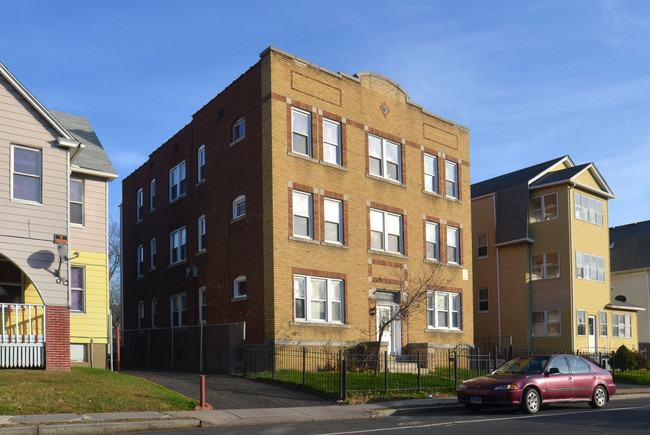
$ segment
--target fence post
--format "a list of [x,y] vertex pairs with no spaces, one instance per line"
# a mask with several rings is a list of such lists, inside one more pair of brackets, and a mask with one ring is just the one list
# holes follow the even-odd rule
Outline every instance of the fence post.
[[385,393],[388,394],[388,383],[389,385],[388,377],[389,373],[388,364],[388,353],[386,350],[384,353],[384,358],[385,378]]
[[343,357],[343,351],[339,349],[339,381],[340,395],[340,399],[344,401],[347,400],[347,378],[346,361]]
[[453,358],[454,366],[454,371],[455,387],[457,390],[458,386],[458,367],[457,356],[457,352],[455,349],[453,353],[454,354]]
[[302,375],[302,385],[304,386],[306,383],[306,347],[303,347],[302,358],[303,371]]
[[247,346],[245,340],[243,344],[242,355],[242,374],[244,378],[246,377],[247,373],[247,367],[246,363],[247,355]]
[[272,379],[275,379],[276,369],[276,357],[277,359],[276,351],[276,347],[275,343],[271,345],[272,363]]
[[420,366],[421,367],[420,353],[418,350],[417,355],[417,365],[418,385],[418,391],[421,391],[422,387],[421,372]]

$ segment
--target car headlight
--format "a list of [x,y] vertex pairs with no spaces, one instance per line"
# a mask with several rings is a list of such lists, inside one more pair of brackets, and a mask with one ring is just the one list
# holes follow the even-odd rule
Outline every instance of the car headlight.
[[462,390],[467,389],[467,385],[463,383],[464,384],[462,384],[457,388],[460,390]]
[[495,387],[494,390],[498,391],[507,390],[517,390],[520,388],[515,384],[507,384],[505,385],[500,385]]

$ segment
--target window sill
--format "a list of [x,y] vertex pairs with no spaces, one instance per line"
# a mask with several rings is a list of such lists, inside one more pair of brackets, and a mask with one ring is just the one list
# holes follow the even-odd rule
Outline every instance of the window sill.
[[399,187],[406,188],[407,186],[401,182],[396,180],[394,180],[371,174],[366,174],[366,178],[374,179],[375,180],[385,182]]
[[423,262],[433,264],[443,264],[443,263],[436,259],[426,258],[425,259],[424,257]]
[[438,198],[444,199],[445,197],[440,194],[437,192],[436,192],[425,190],[423,188],[422,192],[423,194]]
[[199,256],[205,254],[207,252],[206,249],[202,249],[204,250],[197,251],[196,256]]
[[319,243],[323,246],[327,246],[336,248],[349,249],[349,246],[340,243],[324,241],[322,241]]
[[205,184],[206,181],[205,178],[204,179],[197,182],[195,186],[197,187],[202,185]]
[[438,328],[428,327],[423,331],[431,333],[439,333],[439,332],[455,334],[463,334],[467,333],[464,330],[458,329]]
[[242,220],[245,219],[246,215],[245,213],[244,215],[231,219],[230,222],[231,224]]
[[352,326],[347,324],[341,323],[324,322],[304,321],[290,321],[289,324],[291,326],[297,326],[320,327],[328,327],[341,328],[348,329]]
[[444,196],[444,199],[454,202],[458,203],[459,204],[463,204],[463,202],[457,198],[449,196]]
[[169,205],[170,205],[174,204],[178,202],[186,196],[186,193],[183,194],[174,199],[169,201],[168,204]]
[[442,263],[450,267],[456,267],[454,268],[464,269],[464,266],[460,264],[456,263],[446,262],[448,263]]
[[319,161],[308,155],[303,154],[294,152],[292,151],[288,151],[287,154],[289,156],[295,157],[301,159],[309,161],[316,163],[319,163]]
[[11,198],[11,202],[28,205],[35,206],[43,206],[42,202],[38,202],[34,201],[26,200],[15,198]]
[[368,249],[367,252],[369,254],[375,254],[388,256],[398,258],[404,259],[408,259],[409,257],[400,253],[396,253],[385,251],[374,250],[372,249]]
[[76,228],[81,229],[85,228],[85,225],[83,224],[74,223],[70,223],[70,227],[72,228]]
[[139,219],[141,220],[136,220],[134,224],[134,226],[136,226],[143,222],[143,219]]
[[149,270],[149,272],[153,272],[156,271],[156,267],[154,266],[155,267],[151,267]]
[[187,260],[183,260],[169,265],[168,268],[169,269],[176,267],[180,265],[186,264],[187,262]]
[[313,244],[320,245],[320,242],[316,240],[309,238],[297,236],[289,236],[288,239],[291,240],[300,242],[309,243]]
[[76,311],[70,310],[70,314],[73,315],[84,315],[84,317],[87,313],[84,311]]
[[241,296],[233,297],[231,300],[231,302],[238,302],[247,300],[247,295],[245,295]]
[[346,168],[348,167],[342,167],[344,166],[334,163],[328,162],[321,160],[317,162],[318,163],[325,166],[345,171],[349,170]]
[[148,214],[150,214],[156,211],[156,210],[155,206],[154,208],[151,208],[148,212]]
[[231,142],[229,145],[231,147],[235,145],[245,139],[245,136],[243,136],[241,137],[236,140]]

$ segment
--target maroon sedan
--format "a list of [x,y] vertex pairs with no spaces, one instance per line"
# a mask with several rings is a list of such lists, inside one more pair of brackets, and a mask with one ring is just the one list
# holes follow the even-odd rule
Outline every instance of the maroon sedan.
[[572,355],[536,355],[516,358],[504,364],[488,375],[471,379],[464,382],[457,389],[458,401],[471,410],[480,410],[483,406],[500,405],[519,405],[524,413],[532,414],[537,412],[544,403],[587,401],[594,408],[603,408],[615,391],[617,391],[610,372],[583,358]]

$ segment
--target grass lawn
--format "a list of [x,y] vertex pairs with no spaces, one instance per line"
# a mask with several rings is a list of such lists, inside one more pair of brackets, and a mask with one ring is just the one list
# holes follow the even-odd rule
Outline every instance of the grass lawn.
[[10,415],[52,413],[74,413],[143,411],[192,410],[198,402],[141,379],[101,369],[85,368],[76,367],[67,372],[62,372],[39,370],[0,370],[0,415]]

